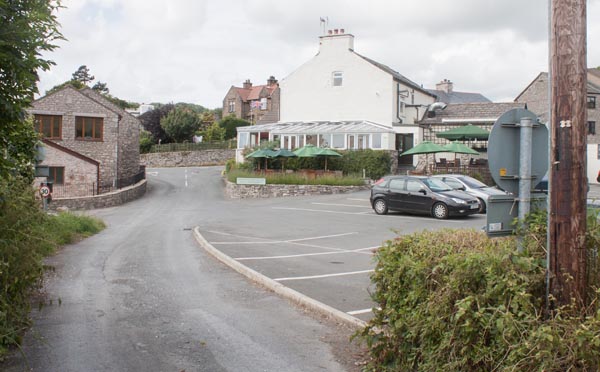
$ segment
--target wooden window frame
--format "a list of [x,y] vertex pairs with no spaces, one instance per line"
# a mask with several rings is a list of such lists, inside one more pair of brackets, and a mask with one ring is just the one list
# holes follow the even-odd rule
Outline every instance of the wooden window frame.
[[589,121],[587,122],[588,126],[588,129],[587,134],[590,135],[595,135],[596,133],[596,122],[594,121]]
[[[50,175],[47,179],[52,180],[54,186],[55,185],[64,185],[65,168],[64,166],[60,167],[56,167],[50,166],[49,169]],[[60,168],[62,171],[62,177],[61,179],[57,181],[57,172]]]
[[[37,132],[41,134],[44,138],[54,140],[62,140],[62,115],[50,115],[34,114],[34,125]],[[43,118],[50,118],[50,136],[46,136],[43,130]],[[58,121],[58,133],[57,136],[54,132],[54,127],[55,121]]]
[[[101,142],[103,141],[104,127],[104,117],[97,117],[75,116],[75,140],[82,141]],[[92,134],[91,138],[85,138],[86,126],[86,119],[91,120],[91,126]],[[100,132],[99,137],[97,134],[97,124],[100,124]],[[79,134],[78,129],[79,123],[81,123],[81,131]]]
[[587,108],[590,109],[595,109],[596,107],[596,96],[587,96]]

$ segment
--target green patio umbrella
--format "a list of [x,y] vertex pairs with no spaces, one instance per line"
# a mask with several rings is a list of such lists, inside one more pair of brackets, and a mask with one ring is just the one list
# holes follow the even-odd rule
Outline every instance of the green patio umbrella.
[[444,138],[450,140],[487,140],[489,136],[489,132],[481,127],[470,124],[466,125],[460,126],[447,131],[443,132],[436,133],[436,137],[440,138]]
[[436,144],[429,141],[423,141],[414,147],[400,154],[400,156],[409,155],[426,154],[426,169],[428,169],[428,154],[432,153],[434,154],[440,152],[446,152],[448,151],[441,146]]
[[274,151],[270,149],[259,149],[247,155],[246,158],[264,158],[265,160],[265,171],[267,168],[267,159],[273,157]]
[[290,157],[297,157],[297,155],[293,152],[287,149],[280,149],[278,150],[273,152],[272,156],[270,157],[275,158],[283,158],[282,161],[282,170],[285,170],[285,159],[289,158]]
[[342,155],[335,151],[329,148],[319,148],[320,150],[317,156],[323,156],[325,159],[325,163],[324,170],[327,171],[327,161],[328,157],[341,157]]
[[448,152],[457,153],[476,155],[480,153],[475,150],[464,144],[456,141],[454,141],[450,143],[443,146],[443,148],[447,150]]
[[457,153],[474,155],[480,155],[478,154],[480,153],[475,150],[464,144],[457,141],[454,141],[450,143],[443,146],[443,148],[450,152],[454,153],[454,160],[456,164],[456,155]]
[[311,144],[308,144],[304,146],[293,151],[296,156],[301,157],[316,157],[319,153],[321,149]]

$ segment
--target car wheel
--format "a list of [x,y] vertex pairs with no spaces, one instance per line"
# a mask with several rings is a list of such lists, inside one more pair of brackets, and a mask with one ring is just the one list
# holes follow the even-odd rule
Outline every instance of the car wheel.
[[373,208],[376,213],[380,215],[384,215],[387,214],[388,210],[387,202],[383,199],[379,198],[380,199],[376,199],[373,205]]
[[480,207],[479,208],[478,213],[483,214],[487,213],[486,212],[486,205],[484,200],[480,198],[478,198],[479,203]]
[[439,202],[434,205],[432,209],[432,216],[438,219],[447,219],[449,214],[448,207],[443,203]]

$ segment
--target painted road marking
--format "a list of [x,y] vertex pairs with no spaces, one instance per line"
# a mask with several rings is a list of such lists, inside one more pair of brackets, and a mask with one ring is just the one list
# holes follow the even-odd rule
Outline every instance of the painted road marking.
[[351,272],[347,272],[331,274],[316,275],[312,276],[295,277],[291,277],[277,278],[273,280],[278,281],[280,281],[278,282],[285,281],[306,280],[324,278],[353,275],[368,273],[374,272],[373,268],[368,270],[357,271]]
[[146,173],[147,175],[158,176],[158,172],[156,171],[146,171]]
[[331,203],[322,203],[314,202],[310,204],[316,205],[335,206],[351,207],[358,208],[372,208],[368,205],[362,205],[364,206],[358,205],[341,204]]
[[186,167],[185,172],[185,186],[187,189],[188,185],[188,172]]
[[[359,253],[364,254],[364,252],[362,251],[373,250],[381,247],[379,246],[375,246],[373,247],[363,248],[352,250],[343,250],[331,252],[325,252],[313,253],[290,255],[273,256],[251,257],[243,257],[233,258],[239,261],[256,260],[280,259],[293,258],[312,256],[327,255],[339,254],[352,253]],[[370,255],[373,253],[367,253]]]
[[[235,241],[215,242],[211,242],[211,244],[218,244],[216,245],[223,244],[272,244],[291,243],[295,243],[303,241],[323,239],[327,238],[344,236],[358,234],[357,232],[349,232],[351,233],[346,233],[329,235],[313,237],[295,239],[285,240],[272,240],[265,238],[254,238],[257,239],[263,239],[266,241],[241,241],[243,242]],[[320,245],[315,247],[321,247]]]

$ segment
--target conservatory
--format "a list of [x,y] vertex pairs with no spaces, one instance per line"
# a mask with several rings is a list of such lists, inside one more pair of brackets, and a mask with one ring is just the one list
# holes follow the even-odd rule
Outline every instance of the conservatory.
[[367,121],[316,121],[312,122],[285,122],[241,127],[237,127],[237,141],[236,160],[243,163],[242,153],[245,148],[258,146],[265,141],[272,141],[277,142],[279,148],[291,150],[302,147],[307,144],[311,144],[315,146],[340,150],[368,149],[383,150],[393,150],[395,146],[395,134],[392,128],[379,124]]

